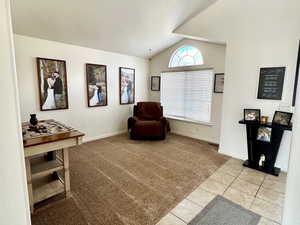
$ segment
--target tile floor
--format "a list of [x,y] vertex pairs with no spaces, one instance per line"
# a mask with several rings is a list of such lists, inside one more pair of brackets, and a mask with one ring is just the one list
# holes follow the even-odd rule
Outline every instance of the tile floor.
[[265,174],[242,166],[242,161],[232,158],[221,167],[206,180],[163,218],[157,225],[187,225],[216,195],[220,195],[262,216],[259,225],[280,225],[282,215],[286,178],[286,173],[281,173],[279,177]]

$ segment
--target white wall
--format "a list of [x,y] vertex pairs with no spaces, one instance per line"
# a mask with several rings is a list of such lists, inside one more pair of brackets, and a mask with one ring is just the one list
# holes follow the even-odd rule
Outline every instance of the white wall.
[[[200,67],[213,67],[215,73],[224,73],[225,69],[225,46],[195,40],[187,39],[183,40],[155,56],[154,56],[150,62],[150,76],[159,76],[162,71],[169,70],[168,66],[171,57],[175,50],[184,45],[191,45],[197,47],[201,52],[203,56],[204,65]],[[212,125],[205,125],[169,119],[171,126],[171,131],[179,134],[207,141],[214,143],[219,143],[220,131],[221,116],[222,100],[223,94],[213,93],[212,114],[211,121]],[[160,101],[160,92],[155,91],[151,91],[150,96],[153,101]]]
[[[22,121],[29,121],[29,113],[37,113],[38,119],[55,119],[86,133],[85,141],[116,134],[126,130],[128,117],[132,114],[132,105],[119,105],[119,66],[128,67],[136,69],[135,80],[136,78],[136,101],[148,100],[148,73],[149,65],[148,60],[140,58],[92,49],[50,41],[23,36],[15,35],[17,68],[19,88],[20,92],[21,112]],[[41,57],[66,60],[68,84],[69,106],[69,110],[62,110],[45,112],[41,112],[39,108],[39,101],[38,86],[36,66],[36,57]],[[103,107],[87,108],[87,102],[85,64],[88,63],[102,64],[107,65],[108,101],[108,106]]]
[[[219,0],[212,6],[189,21],[184,25],[178,28],[175,32],[187,35],[200,37],[211,40],[225,41],[227,43],[226,54],[226,63],[225,92],[223,100],[223,108],[220,147],[220,152],[242,159],[247,159],[246,132],[244,125],[238,125],[238,120],[243,117],[243,108],[249,107],[262,109],[262,114],[272,117],[275,110],[281,109],[284,110],[290,109],[293,87],[293,80],[295,73],[297,55],[300,32],[300,16],[299,12],[300,2],[297,0],[279,1],[267,0],[262,1],[258,0]],[[256,99],[259,76],[259,68],[268,66],[287,66],[284,86],[283,97],[281,101],[263,100]],[[287,171],[290,145],[291,132],[286,132],[281,145],[277,161],[277,165],[283,169]]]
[[300,207],[299,195],[300,183],[300,166],[299,162],[300,154],[300,139],[296,134],[300,134],[300,91],[299,80],[298,85],[297,97],[296,108],[294,118],[294,126],[293,130],[294,134],[292,138],[291,150],[290,157],[288,174],[287,181],[286,190],[283,219],[282,224],[285,225],[300,225],[300,213],[299,215]]
[[0,50],[0,100],[1,104],[0,117],[0,125],[1,123],[0,135],[1,139],[0,144],[0,150],[1,154],[0,161],[0,224],[7,225],[30,225],[30,217],[27,193],[27,189],[25,173],[24,156],[21,135],[21,127],[19,112],[17,86],[15,69],[14,52],[13,40],[11,24],[9,0],[0,0]]

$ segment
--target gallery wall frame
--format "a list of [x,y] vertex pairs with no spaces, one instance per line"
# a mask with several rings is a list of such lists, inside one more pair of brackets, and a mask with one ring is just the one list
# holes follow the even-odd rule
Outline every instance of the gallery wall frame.
[[160,91],[160,76],[151,76],[151,91]]
[[225,74],[223,73],[216,73],[214,79],[214,93],[223,93],[224,91],[224,80],[225,76],[224,78]]
[[40,108],[41,111],[64,110],[69,108],[68,97],[68,85],[67,76],[66,61],[65,60],[45,58],[37,57],[36,59],[38,80],[38,84]]
[[119,87],[120,99],[120,103],[121,105],[134,104],[135,102],[135,69],[131,68],[123,67],[119,67]]
[[96,64],[86,63],[86,79],[87,97],[88,107],[98,107],[107,106],[108,104],[108,100],[107,79],[107,67],[106,65]]

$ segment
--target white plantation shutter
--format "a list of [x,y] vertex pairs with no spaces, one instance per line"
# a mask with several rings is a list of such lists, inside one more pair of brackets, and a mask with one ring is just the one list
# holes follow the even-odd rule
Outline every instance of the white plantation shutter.
[[198,71],[174,72],[170,72],[162,73],[161,78],[161,102],[164,108],[164,112],[165,116],[174,117],[195,121],[204,122],[210,122],[211,116],[212,91],[213,85],[213,70],[200,70]]

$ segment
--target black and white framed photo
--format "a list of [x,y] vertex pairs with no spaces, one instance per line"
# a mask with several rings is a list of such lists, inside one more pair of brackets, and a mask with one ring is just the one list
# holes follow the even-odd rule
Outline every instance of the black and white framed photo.
[[257,140],[265,142],[271,142],[271,140],[272,128],[266,127],[259,127],[257,135]]
[[151,79],[151,91],[160,91],[160,76],[152,76]]
[[293,113],[279,111],[275,111],[275,112],[272,123],[278,125],[289,126],[290,124],[290,123]]
[[284,78],[286,69],[286,67],[269,67],[265,68],[261,68],[260,70],[260,74],[258,92],[257,98],[259,99],[280,100],[282,99],[282,94],[284,82]]
[[214,86],[214,93],[223,93],[224,87],[224,73],[217,73],[216,75],[215,73]]
[[260,117],[261,113],[260,109],[244,109],[244,121],[260,122],[258,121],[260,121]]

